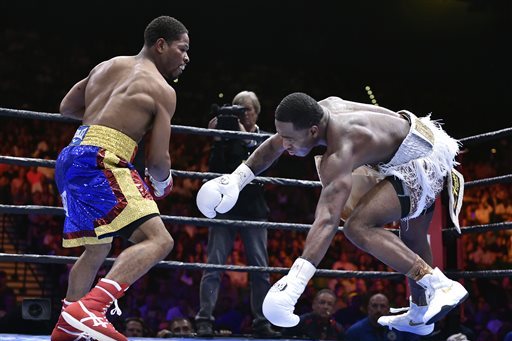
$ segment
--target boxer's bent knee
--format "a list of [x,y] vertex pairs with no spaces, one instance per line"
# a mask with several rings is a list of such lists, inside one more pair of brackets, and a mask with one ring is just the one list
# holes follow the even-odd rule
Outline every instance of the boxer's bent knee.
[[164,236],[160,239],[159,240],[159,246],[163,254],[162,258],[167,256],[172,250],[174,246],[174,240],[168,231],[166,229],[165,233],[166,232]]
[[368,240],[371,236],[368,230],[370,227],[367,222],[363,219],[359,219],[360,215],[354,214],[348,218],[343,227],[343,231],[345,236],[355,245],[359,247],[364,250]]

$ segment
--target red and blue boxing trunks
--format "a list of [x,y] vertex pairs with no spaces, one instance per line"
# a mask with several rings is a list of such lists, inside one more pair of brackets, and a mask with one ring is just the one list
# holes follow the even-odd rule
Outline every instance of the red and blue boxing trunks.
[[126,135],[114,129],[98,125],[84,126],[78,128],[71,143],[60,152],[56,165],[56,181],[66,214],[64,225],[63,240],[63,247],[73,247],[90,244],[102,244],[111,242],[113,236],[122,235],[121,231],[124,227],[137,225],[151,217],[159,215],[158,208],[146,185],[132,164],[133,159],[137,150],[137,143]]

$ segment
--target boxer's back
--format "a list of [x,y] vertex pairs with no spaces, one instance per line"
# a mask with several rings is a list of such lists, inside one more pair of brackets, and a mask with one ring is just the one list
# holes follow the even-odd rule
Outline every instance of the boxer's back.
[[146,59],[133,56],[124,56],[111,59],[100,64],[92,70],[87,83],[85,93],[85,103],[86,109],[83,119],[83,124],[88,125],[94,124],[107,126],[120,131],[129,136],[136,141],[140,141],[146,132],[151,127],[160,96],[165,96],[169,86],[153,64]]

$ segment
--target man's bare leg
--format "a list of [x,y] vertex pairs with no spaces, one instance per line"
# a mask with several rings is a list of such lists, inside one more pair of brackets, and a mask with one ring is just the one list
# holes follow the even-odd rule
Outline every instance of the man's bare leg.
[[[432,268],[433,263],[433,259],[431,247],[428,241],[428,231],[433,214],[433,211],[422,215],[407,222],[403,222],[400,227],[400,236],[403,242],[414,252]],[[424,289],[419,285],[412,278],[408,277],[408,281],[411,292],[412,301],[416,304],[422,306],[427,304]]]
[[378,184],[363,197],[359,202],[344,226],[344,234],[349,240],[361,249],[373,255],[387,265],[399,272],[407,275],[412,269],[416,274],[418,269],[425,269],[425,264],[427,271],[433,271],[427,263],[422,264],[417,262],[417,254],[413,251],[394,233],[383,228],[388,223],[399,220],[401,215],[401,206],[393,186],[389,181],[385,180]]
[[82,297],[90,290],[99,269],[110,252],[111,244],[86,245],[84,251],[77,261],[74,264],[70,272],[68,282],[68,287],[66,297],[66,301],[73,302],[78,300]]
[[174,243],[173,239],[167,230],[160,217],[154,217],[142,224],[132,235],[130,239],[134,244],[123,251],[117,258],[111,269],[105,277],[107,279],[113,280],[119,283],[125,283],[130,285],[146,273],[157,263],[166,257],[172,250]]
[[92,338],[103,340],[112,340],[127,341],[126,337],[117,331],[104,315],[113,302],[116,306],[115,312],[122,314],[117,305],[117,299],[121,298],[130,285],[144,274],[159,261],[166,257],[173,247],[173,240],[163,223],[160,217],[154,217],[145,222],[134,231],[130,240],[136,243],[123,251],[117,258],[112,268],[105,278],[100,279],[94,288],[78,301],[67,306],[62,313],[63,319],[73,327],[88,334]]
[[[416,253],[412,250],[395,234],[382,228],[387,223],[400,219],[401,212],[400,203],[392,184],[388,181],[384,180],[362,198],[344,227],[345,234],[353,243],[363,250],[373,255],[389,266],[402,273],[425,289],[428,305],[422,314],[422,322],[426,325],[430,325],[442,318],[451,310],[467,298],[468,293],[460,283],[449,279],[438,269],[434,269]],[[419,249],[427,246],[418,240],[417,248]],[[426,231],[418,231],[424,235]]]
[[434,324],[426,325],[423,320],[424,316],[428,309],[425,289],[418,284],[414,279],[427,273],[432,265],[432,254],[430,245],[428,242],[427,235],[432,215],[432,212],[407,221],[401,222],[400,229],[400,236],[402,240],[411,250],[417,254],[416,266],[412,267],[407,277],[411,295],[411,300],[408,310],[402,314],[383,316],[378,319],[379,324],[402,331],[414,333],[420,335],[429,335],[434,329]]

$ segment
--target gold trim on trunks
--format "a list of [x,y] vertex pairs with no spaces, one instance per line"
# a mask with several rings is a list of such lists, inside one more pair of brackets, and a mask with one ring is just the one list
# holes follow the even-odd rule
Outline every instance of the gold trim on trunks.
[[130,137],[119,131],[105,126],[95,125],[91,125],[88,130],[80,145],[91,145],[103,148],[115,154],[126,161],[131,161],[137,147],[137,143],[132,139]]

